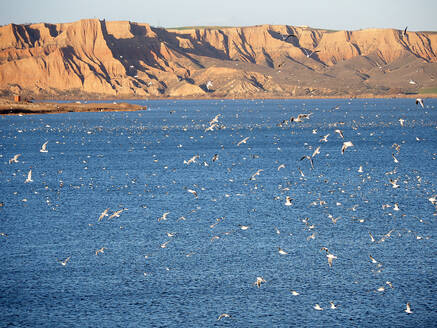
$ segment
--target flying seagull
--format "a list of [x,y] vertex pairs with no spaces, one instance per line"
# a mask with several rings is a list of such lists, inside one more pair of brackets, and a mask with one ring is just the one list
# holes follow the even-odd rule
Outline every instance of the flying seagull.
[[411,311],[411,307],[409,301],[406,305],[406,309],[404,311],[409,314],[414,313]]
[[304,156],[300,159],[301,161],[305,159],[308,159],[310,161],[311,167],[313,170],[314,168],[313,161],[311,156],[307,155],[305,156]]
[[62,266],[66,266],[71,257],[70,255],[69,257],[68,257],[64,260],[58,260]]
[[21,155],[22,154],[17,154],[13,156],[14,157],[9,160],[9,164],[16,163],[20,162],[18,160],[18,159]]
[[48,150],[46,149],[48,142],[47,140],[42,146],[40,150],[40,152],[48,152]]
[[266,283],[266,280],[265,279],[261,277],[257,277],[256,281],[254,282],[254,286],[255,285],[259,288],[261,285],[261,283]]
[[100,215],[98,221],[100,221],[106,216],[108,216],[108,214],[107,214],[109,210],[109,208],[105,209]]
[[28,173],[27,177],[25,181],[25,183],[33,182],[32,177],[32,170],[30,169]]
[[344,151],[348,148],[354,146],[352,142],[350,141],[346,141],[348,142],[344,142],[342,147],[341,150],[342,154],[344,154]]
[[423,109],[424,107],[424,103],[422,98],[417,98],[416,101],[416,105],[420,104]]
[[250,180],[255,180],[255,177],[259,175],[260,173],[261,172],[265,170],[261,169],[258,169],[250,178]]
[[223,318],[229,318],[232,316],[226,313],[222,313],[222,315],[221,313],[217,320],[221,320]]
[[329,252],[327,248],[325,247],[323,247],[320,249],[325,251],[327,255],[326,256],[328,259],[328,263],[330,267],[332,267],[333,259],[337,259],[338,258],[334,255],[330,253]]
[[243,143],[246,143],[247,141],[250,137],[247,137],[243,139],[237,143],[237,146],[239,146]]

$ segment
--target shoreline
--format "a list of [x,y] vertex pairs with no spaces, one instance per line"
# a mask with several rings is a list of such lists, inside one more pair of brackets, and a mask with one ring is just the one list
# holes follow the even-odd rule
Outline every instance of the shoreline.
[[[0,115],[21,115],[44,114],[55,114],[73,112],[99,112],[134,111],[147,110],[146,106],[128,103],[124,101],[131,100],[141,100],[145,101],[166,100],[253,100],[270,100],[279,99],[277,100],[306,99],[405,99],[428,98],[437,98],[437,94],[415,94],[408,95],[404,94],[390,95],[381,95],[365,94],[367,95],[343,96],[304,96],[282,97],[267,96],[239,97],[150,97],[144,98],[132,97],[128,97],[121,99],[105,97],[100,98],[53,98],[35,99],[32,101],[22,101],[16,102],[7,98],[0,98]],[[69,101],[67,102],[57,102],[59,101]]]

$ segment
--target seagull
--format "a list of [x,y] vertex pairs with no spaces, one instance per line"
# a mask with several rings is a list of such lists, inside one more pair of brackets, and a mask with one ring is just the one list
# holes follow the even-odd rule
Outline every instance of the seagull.
[[108,216],[108,214],[107,214],[109,210],[109,208],[105,209],[100,215],[98,221],[100,221],[106,216]]
[[293,296],[297,296],[300,295],[299,292],[292,290],[291,291],[291,292]]
[[323,247],[320,249],[326,251],[327,255],[326,256],[328,259],[328,263],[330,267],[332,267],[333,259],[337,259],[338,258],[334,255],[329,253],[328,249],[325,247]]
[[241,146],[240,145],[247,142],[247,140],[251,137],[247,137],[243,139],[237,143],[237,146]]
[[338,305],[337,306],[333,303],[335,302],[330,301],[330,308],[333,309],[337,309]]
[[328,135],[323,136],[323,138],[318,141],[320,142],[328,142],[328,138],[330,134],[326,134]]
[[304,156],[300,159],[301,161],[305,159],[308,159],[310,162],[312,170],[313,168],[314,170],[314,166],[313,161],[311,156],[307,155]]
[[363,173],[363,168],[361,165],[358,170],[359,173]]
[[407,302],[406,307],[406,309],[404,311],[409,314],[410,314],[414,313],[411,311],[411,307],[409,302]]
[[280,164],[282,165],[279,165],[277,169],[278,171],[283,168],[285,168],[285,164]]
[[9,164],[16,163],[20,162],[18,160],[18,159],[21,155],[22,154],[17,154],[13,156],[14,157],[9,160]]
[[316,310],[321,311],[324,309],[322,308],[321,308],[319,304],[315,304],[313,308]]
[[390,179],[389,181],[392,186],[394,189],[399,188],[399,185],[397,183],[398,180],[397,179],[395,180]]
[[394,155],[393,153],[392,155],[393,159],[395,163],[396,163],[400,162],[398,160]]
[[40,150],[40,152],[48,152],[48,150],[46,149],[48,142],[47,140],[42,146]]
[[266,280],[265,279],[261,277],[257,277],[255,283],[254,281],[254,285],[255,285],[259,288],[261,285],[261,283],[266,283]]
[[292,206],[293,204],[292,205],[292,200],[290,196],[286,196],[285,206]]
[[171,241],[169,240],[160,245],[161,248],[166,248],[168,243]]
[[289,253],[285,251],[279,247],[278,246],[278,250],[279,254],[283,255],[287,255]]
[[32,177],[32,170],[30,169],[28,173],[27,177],[25,181],[25,183],[33,182]]
[[370,255],[369,256],[369,257],[372,263],[376,264],[377,263],[379,262]]
[[213,158],[212,159],[213,162],[217,161],[219,157],[219,155],[218,154],[214,154]]
[[218,123],[218,119],[221,115],[222,114],[218,114],[208,123],[211,125],[216,124],[214,123]]
[[250,180],[255,180],[255,177],[259,175],[260,173],[260,172],[264,171],[263,169],[259,169],[251,176]]
[[198,196],[196,191],[191,189],[187,189],[187,191],[195,196],[195,198],[198,198]]
[[158,217],[158,222],[163,221],[161,220],[166,220],[167,216],[170,212],[165,212],[159,219]]
[[213,131],[214,129],[215,128],[219,125],[217,124],[213,124],[211,125],[204,130],[204,132]]
[[370,231],[369,233],[369,237],[370,235],[371,242],[375,242],[375,240],[372,234],[371,233]]
[[184,160],[184,164],[190,165],[188,164],[194,163],[197,161],[195,160],[199,158],[199,155],[195,155],[188,160],[189,161]]
[[416,105],[420,104],[423,109],[424,107],[424,103],[422,98],[417,98],[416,101]]
[[107,248],[103,247],[95,251],[95,252],[96,257],[99,253],[104,253],[104,250]]
[[404,126],[405,119],[400,118],[399,121],[401,126]]
[[115,212],[110,216],[108,217],[108,221],[109,220],[115,217],[120,217],[120,214],[126,209],[122,209],[120,210],[119,210]]
[[229,318],[232,316],[226,313],[221,313],[223,314],[220,314],[217,320],[221,320],[223,318]]
[[62,266],[66,266],[71,257],[71,256],[67,257],[66,259],[62,260],[58,260]]
[[344,139],[344,136],[342,131],[338,129],[336,129],[335,132],[338,133],[341,138]]
[[354,146],[352,142],[350,141],[346,141],[348,142],[344,142],[342,147],[341,150],[342,154],[344,154],[344,151],[348,148]]
[[320,154],[320,150],[321,146],[318,146],[314,151],[312,155],[311,156],[312,158],[316,156],[318,154]]
[[241,230],[248,230],[249,228],[249,226],[245,225],[239,225]]

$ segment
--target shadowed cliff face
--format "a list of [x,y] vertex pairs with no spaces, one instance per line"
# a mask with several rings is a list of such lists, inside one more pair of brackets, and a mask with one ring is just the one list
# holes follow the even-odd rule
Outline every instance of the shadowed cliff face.
[[409,32],[404,35],[402,31],[390,29],[374,29],[355,31],[330,31],[300,27],[264,25],[240,28],[164,29],[151,27],[147,24],[128,22],[110,22],[95,20],[82,20],[74,23],[60,24],[6,25],[0,28],[0,93],[7,94],[19,92],[37,97],[167,97],[280,97],[303,96],[348,96],[364,94],[387,94],[414,93],[423,88],[437,86],[437,33]]

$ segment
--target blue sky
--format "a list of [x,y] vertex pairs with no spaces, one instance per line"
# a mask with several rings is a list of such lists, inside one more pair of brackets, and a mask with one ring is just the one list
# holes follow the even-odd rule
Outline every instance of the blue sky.
[[413,31],[437,31],[437,0],[431,0],[312,0],[303,1],[277,0],[260,1],[254,0],[222,0],[218,1],[198,0],[164,0],[158,1],[136,0],[40,0],[18,0],[12,1],[0,0],[0,24],[47,22],[51,23],[70,22],[85,18],[96,18],[110,20],[127,20],[148,23],[154,26],[171,27],[200,25],[245,26],[263,24],[269,24],[306,25],[319,28],[353,30],[372,28],[393,28],[402,29],[406,26]]

